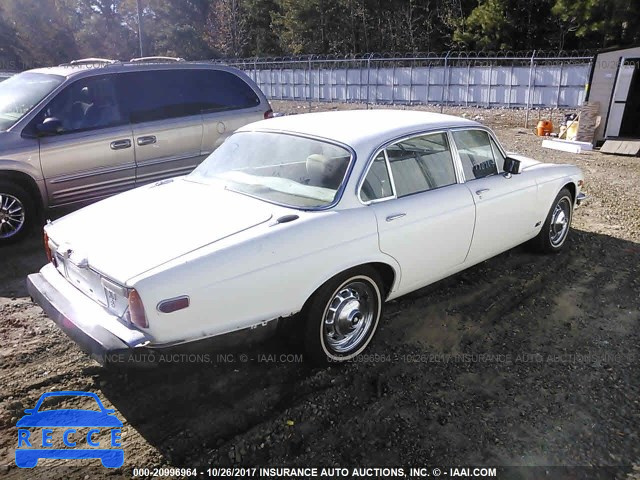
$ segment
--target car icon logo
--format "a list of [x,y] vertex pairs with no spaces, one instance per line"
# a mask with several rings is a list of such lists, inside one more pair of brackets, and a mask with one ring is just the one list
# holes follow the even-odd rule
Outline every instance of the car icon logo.
[[[124,452],[121,442],[121,429],[123,424],[114,414],[115,410],[105,408],[98,396],[92,392],[70,391],[44,393],[39,399],[34,408],[25,410],[26,414],[17,422],[18,432],[18,446],[15,452],[15,464],[21,468],[34,468],[40,459],[100,459],[105,468],[120,468],[124,462]],[[95,401],[100,410],[69,409],[41,410],[43,402],[50,397],[89,397]],[[80,443],[86,443],[86,447]]]

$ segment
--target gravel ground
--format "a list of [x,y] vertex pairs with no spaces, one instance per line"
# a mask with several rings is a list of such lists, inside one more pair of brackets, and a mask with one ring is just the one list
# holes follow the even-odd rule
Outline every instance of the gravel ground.
[[[7,478],[129,478],[133,467],[255,465],[301,466],[504,465],[640,465],[639,321],[640,317],[640,158],[613,157],[594,152],[577,155],[541,149],[541,140],[524,127],[523,111],[446,108],[444,112],[476,118],[492,127],[507,149],[553,163],[575,163],[585,171],[589,203],[576,211],[572,231],[563,253],[553,256],[534,255],[521,246],[439,283],[387,304],[380,329],[366,357],[348,365],[316,371],[299,362],[299,353],[275,339],[234,356],[235,363],[224,363],[203,346],[186,361],[167,363],[156,369],[104,369],[91,361],[28,300],[24,279],[46,262],[37,234],[25,243],[0,251],[0,467]],[[44,391],[79,390],[96,392],[124,423],[125,467],[108,472],[96,461],[44,461],[33,471],[16,469],[13,459],[17,441],[16,422]],[[290,113],[362,106],[274,102],[274,111]]]

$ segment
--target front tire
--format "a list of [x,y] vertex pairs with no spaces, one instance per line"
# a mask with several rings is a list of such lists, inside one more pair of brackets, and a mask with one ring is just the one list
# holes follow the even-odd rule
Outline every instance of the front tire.
[[569,233],[573,214],[573,198],[570,191],[565,187],[559,193],[553,203],[551,209],[541,230],[537,236],[532,241],[532,247],[537,251],[541,253],[556,253],[560,251],[565,243]]
[[304,346],[308,358],[314,365],[325,366],[330,363],[338,363],[351,359],[364,351],[371,341],[377,329],[382,310],[383,296],[383,283],[379,274],[374,268],[365,266],[352,269],[338,275],[326,283],[316,291],[303,311],[305,319]]
[[33,201],[27,191],[20,186],[6,181],[0,181],[0,246],[7,245],[19,241],[27,235],[36,217],[36,210]]

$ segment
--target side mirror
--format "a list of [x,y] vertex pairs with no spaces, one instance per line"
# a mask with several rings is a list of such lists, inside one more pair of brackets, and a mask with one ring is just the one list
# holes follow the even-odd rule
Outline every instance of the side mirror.
[[35,413],[35,409],[26,409],[23,411],[27,414],[33,414]]
[[36,130],[40,136],[51,136],[59,134],[63,131],[63,126],[61,120],[57,118],[53,117],[49,117],[44,120],[41,124],[36,125]]
[[514,174],[519,174],[520,172],[521,163],[520,161],[513,158],[507,157],[504,162],[503,169],[505,173]]

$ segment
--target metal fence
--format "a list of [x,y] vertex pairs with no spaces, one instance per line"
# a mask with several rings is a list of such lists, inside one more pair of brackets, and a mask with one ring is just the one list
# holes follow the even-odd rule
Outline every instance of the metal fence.
[[218,61],[241,68],[255,81],[270,99],[325,102],[355,102],[371,104],[425,104],[525,108],[545,107],[574,108],[582,103],[593,57],[580,52],[560,52],[552,53],[536,51],[525,55],[520,53],[457,52],[399,55],[368,54],[343,58],[310,56],[273,58],[229,59]]

